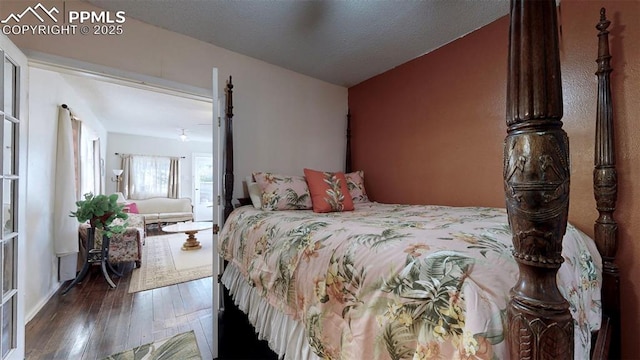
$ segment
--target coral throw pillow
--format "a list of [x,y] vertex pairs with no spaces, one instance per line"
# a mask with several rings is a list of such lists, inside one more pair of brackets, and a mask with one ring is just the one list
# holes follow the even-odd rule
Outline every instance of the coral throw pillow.
[[277,174],[266,172],[255,172],[253,176],[261,191],[261,205],[263,210],[295,210],[312,209],[312,204],[307,183],[304,177],[300,176],[290,176]]
[[311,195],[313,211],[318,213],[333,212],[350,211],[354,209],[353,202],[347,186],[347,181],[343,172],[324,172],[307,169],[303,169]]
[[369,200],[365,189],[364,182],[364,172],[361,170],[349,173],[346,173],[345,176],[350,194],[354,203],[360,203],[369,202]]

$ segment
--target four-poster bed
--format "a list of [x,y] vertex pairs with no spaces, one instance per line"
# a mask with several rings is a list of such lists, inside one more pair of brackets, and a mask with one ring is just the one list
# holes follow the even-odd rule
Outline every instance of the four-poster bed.
[[[452,232],[438,233],[436,239],[449,241],[456,236],[469,244],[455,249],[462,252],[480,248],[480,255],[472,260],[441,251],[422,258],[430,247],[440,249],[441,244],[412,242],[404,245],[406,261],[399,269],[388,267],[389,274],[373,272],[369,266],[356,266],[364,249],[354,243],[371,245],[373,241],[362,233],[351,233],[348,251],[339,250],[340,243],[329,246],[335,234],[356,226],[339,220],[335,230],[329,222],[339,218],[332,213],[321,221],[308,219],[297,213],[276,219],[273,212],[243,208],[234,213],[223,229],[218,242],[221,252],[230,262],[222,281],[246,309],[259,332],[266,332],[272,346],[283,355],[293,359],[332,355],[391,358],[420,358],[413,356],[434,354],[430,343],[450,341],[454,349],[443,347],[436,350],[451,353],[530,359],[585,357],[591,351],[593,359],[619,358],[619,273],[614,263],[617,226],[613,218],[616,196],[616,176],[609,74],[608,25],[603,8],[599,25],[597,130],[595,149],[594,191],[600,215],[595,226],[595,243],[604,263],[602,271],[594,269],[601,265],[590,258],[589,243],[581,245],[577,229],[567,225],[569,193],[569,159],[567,134],[562,129],[562,96],[555,1],[529,1],[513,0],[511,14],[507,98],[507,134],[504,157],[504,182],[512,252],[517,268],[507,304],[498,308],[496,323],[503,324],[499,314],[507,312],[504,331],[467,333],[475,321],[491,321],[459,309],[458,299],[478,297],[476,312],[483,312],[493,305],[486,292],[469,290],[463,282],[469,283],[486,262],[503,260],[508,246],[497,239],[502,225],[480,223],[506,215],[495,209],[466,208],[461,215],[450,208],[385,205],[380,208],[361,203],[356,210],[364,210],[369,216],[365,222],[369,230],[379,225],[371,220],[376,214],[391,232],[382,232],[379,237],[393,238],[400,232],[394,224],[402,224],[405,238],[421,238],[426,227],[439,230],[453,228]],[[261,254],[294,244],[308,248],[296,258],[280,251],[274,272],[287,273],[291,282],[297,276],[312,287],[272,282],[262,273],[269,259],[265,257],[256,262],[244,258],[251,251]],[[225,220],[232,212],[233,166],[232,117],[232,84],[230,78],[227,88],[225,179]],[[348,322],[335,327],[344,332],[330,340],[331,335],[315,336],[322,331],[318,312],[325,311],[333,297],[346,304],[334,319],[322,323]],[[255,300],[254,294],[258,293],[276,303],[270,287],[278,289],[288,305],[298,302],[305,311],[288,319],[274,315],[268,301]],[[421,300],[437,298],[426,294],[429,290],[438,291],[422,274],[443,276],[434,281],[437,285],[450,280],[445,303],[433,305],[434,318],[417,319],[427,313]],[[312,277],[293,272],[317,259],[325,244],[331,249],[325,278]],[[350,327],[378,337],[386,345],[371,349],[351,344],[358,335],[345,332]],[[602,324],[583,325],[584,319],[575,320],[577,307],[583,317],[600,301],[600,275],[602,279]],[[597,295],[581,295],[568,301],[556,281],[562,281],[564,287],[576,280],[586,292],[597,283]],[[574,346],[590,325],[600,326],[593,349]],[[360,317],[377,301],[383,301],[376,320],[367,319],[359,329]],[[572,279],[566,277],[566,267],[580,273],[581,261],[592,271]],[[378,279],[369,298],[360,291],[371,277]],[[458,267],[459,273],[435,272],[426,266]],[[391,257],[390,252],[383,255],[373,252],[365,254],[383,263]],[[350,154],[350,125],[347,129],[347,171],[351,171]],[[311,232],[318,232],[321,240],[301,245],[299,239],[309,240]],[[289,236],[289,245],[278,245],[272,237]],[[277,221],[294,223],[297,227],[278,229]],[[428,330],[427,334],[416,331],[420,319]],[[577,254],[570,255],[562,251],[578,246]],[[431,260],[444,254],[444,266]],[[274,333],[277,329],[293,329],[292,334]],[[318,299],[316,308],[307,304],[314,295]],[[387,294],[398,292],[404,304]],[[301,226],[321,223],[320,230]],[[430,213],[428,225],[418,217]],[[265,224],[270,231],[254,235]],[[291,309],[284,305],[275,309],[286,313]],[[389,221],[395,212],[403,220]],[[393,248],[390,241],[382,246],[386,251]],[[245,240],[252,236],[258,239],[254,244]],[[342,212],[340,217],[360,217]],[[373,331],[376,321],[383,330]],[[464,227],[463,223],[472,223],[475,229]],[[414,348],[407,348],[397,345],[405,342]],[[407,329],[389,325],[403,323]],[[500,270],[510,266],[500,262]],[[479,281],[480,287],[493,285]],[[267,313],[267,320],[257,318]]]

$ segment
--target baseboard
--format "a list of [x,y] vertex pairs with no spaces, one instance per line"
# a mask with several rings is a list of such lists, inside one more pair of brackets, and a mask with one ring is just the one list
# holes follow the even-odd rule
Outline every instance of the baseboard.
[[64,282],[58,282],[56,286],[52,289],[48,295],[35,306],[35,308],[25,315],[25,324],[29,323],[38,313],[47,303],[58,291],[62,287],[63,283]]

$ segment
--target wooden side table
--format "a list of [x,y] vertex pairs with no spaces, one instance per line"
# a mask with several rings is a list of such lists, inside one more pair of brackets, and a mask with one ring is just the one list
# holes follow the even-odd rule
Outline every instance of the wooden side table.
[[96,229],[93,227],[88,227],[87,229],[85,261],[81,270],[74,280],[62,291],[62,295],[64,295],[78,283],[82,281],[88,272],[89,268],[95,263],[100,263],[103,276],[111,288],[116,288],[115,284],[111,279],[108,272],[110,270],[118,276],[122,276],[122,274],[116,271],[109,262],[109,246],[110,240],[108,236],[103,235],[101,247],[96,249],[95,244],[95,233]]

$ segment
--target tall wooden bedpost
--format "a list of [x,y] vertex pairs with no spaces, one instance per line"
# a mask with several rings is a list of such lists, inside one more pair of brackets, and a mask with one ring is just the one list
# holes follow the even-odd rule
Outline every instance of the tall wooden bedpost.
[[231,212],[233,211],[232,199],[233,195],[234,179],[233,164],[234,166],[233,147],[233,90],[232,77],[230,76],[226,86],[225,126],[225,151],[224,166],[225,170],[224,179],[224,219],[226,220]]
[[345,169],[345,173],[348,173],[352,171],[352,164],[351,141],[351,117],[350,110],[348,110],[347,117],[346,143],[346,156]]
[[504,159],[504,185],[509,222],[513,236],[514,255],[519,267],[519,279],[511,291],[511,299],[507,308],[510,355],[511,359],[573,359],[574,350],[573,323],[568,304],[557,288],[556,275],[562,263],[562,239],[566,229],[569,201],[569,143],[561,121],[563,113],[556,10],[555,0],[534,1],[511,0],[507,96],[507,117],[508,133],[505,140]]
[[598,83],[595,150],[594,193],[599,216],[594,225],[595,242],[603,259],[603,277],[602,300],[603,312],[606,316],[605,321],[609,321],[610,331],[603,335],[608,339],[598,339],[609,343],[608,349],[608,357],[614,359],[620,358],[620,287],[619,270],[614,261],[617,249],[617,231],[618,227],[613,216],[616,207],[617,191],[617,174],[615,166],[615,155],[613,127],[613,114],[611,100],[610,77],[611,69],[607,27],[611,24],[606,18],[605,8],[601,8],[600,20],[596,27],[598,31],[598,57],[596,61],[598,65],[597,73]]

